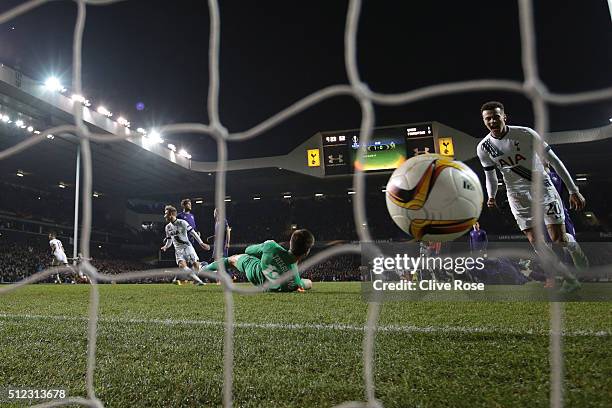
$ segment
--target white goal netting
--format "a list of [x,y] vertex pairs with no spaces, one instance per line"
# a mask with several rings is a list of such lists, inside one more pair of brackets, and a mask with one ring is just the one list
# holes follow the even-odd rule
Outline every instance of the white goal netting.
[[[612,97],[612,88],[571,94],[557,94],[549,91],[538,73],[532,5],[530,0],[519,0],[519,13],[524,81],[485,79],[441,84],[396,94],[383,94],[372,91],[360,77],[357,62],[357,34],[361,4],[361,0],[351,0],[347,12],[344,41],[345,62],[349,83],[327,87],[308,96],[250,129],[240,132],[229,132],[219,120],[219,85],[220,16],[217,0],[208,0],[210,20],[209,57],[208,124],[170,124],[159,129],[165,134],[180,133],[206,134],[216,140],[218,153],[215,200],[220,219],[225,219],[225,196],[227,143],[252,139],[300,112],[326,99],[341,95],[350,95],[360,104],[362,115],[360,130],[360,155],[364,154],[375,122],[374,105],[399,105],[439,96],[474,91],[502,91],[523,94],[532,101],[537,132],[544,136],[548,130],[548,104],[568,105],[595,101]],[[153,276],[167,276],[167,272],[161,270],[123,273],[119,275],[100,274],[89,262],[92,210],[92,162],[90,142],[106,143],[119,141],[131,137],[91,133],[83,121],[83,106],[75,103],[74,124],[50,128],[0,152],[0,161],[45,140],[48,134],[73,133],[79,140],[83,168],[82,193],[82,237],[79,251],[84,260],[79,269],[91,279],[88,328],[86,396],[48,402],[39,406],[58,406],[73,403],[89,406],[104,406],[103,402],[96,398],[94,385],[99,297],[98,282],[124,281]],[[234,293],[259,293],[266,288],[242,288],[234,285],[222,265],[220,272],[223,283],[225,312],[223,365],[224,377],[222,398],[224,407],[232,407],[234,340]],[[376,399],[374,375],[374,343],[381,303],[371,302],[368,306],[368,315],[363,341],[363,377],[365,385],[364,401],[349,401],[339,405],[343,407],[377,407],[383,404]],[[550,404],[554,407],[563,406],[562,325],[562,304],[551,303],[550,362],[551,384]],[[81,66],[82,43],[87,6],[103,6],[123,0],[75,0],[78,10],[73,39],[72,91],[82,95]],[[353,201],[354,219],[357,226],[366,225],[365,192],[365,174],[356,169],[353,181],[355,197]],[[304,262],[303,269],[340,254],[360,253],[360,245],[340,245],[321,252]],[[1,24],[52,0],[30,0],[0,15]],[[56,273],[57,269],[47,269],[12,285],[0,288],[0,295],[14,291],[25,285],[43,280]],[[358,227],[357,232],[361,242],[372,241],[369,229]],[[542,194],[539,179],[534,177],[535,201]],[[223,242],[224,230],[220,224],[215,233],[215,240]],[[222,245],[215,245],[215,259],[222,257]],[[541,208],[534,206],[536,217],[541,216]],[[187,274],[177,270],[179,276]],[[72,272],[66,268],[65,273]]]

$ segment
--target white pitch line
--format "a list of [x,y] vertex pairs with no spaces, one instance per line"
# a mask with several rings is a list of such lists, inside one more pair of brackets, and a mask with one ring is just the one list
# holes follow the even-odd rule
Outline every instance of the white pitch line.
[[[492,334],[535,335],[548,336],[550,331],[542,329],[532,330],[534,329],[523,330],[489,327],[434,326],[390,325],[379,325],[376,330],[380,332],[419,333],[425,333]],[[234,328],[243,328],[269,330],[325,330],[348,331],[362,331],[367,330],[365,326],[345,324],[323,324],[259,323],[234,323]],[[99,323],[149,324],[165,325],[169,326],[178,325],[190,325],[222,328],[226,322],[221,321],[188,319],[148,319],[126,318],[98,318]],[[70,321],[79,321],[86,322],[88,318],[82,317],[22,314],[0,314],[0,319]],[[576,330],[574,331],[565,331],[562,335],[570,337],[606,337],[611,335],[611,331]]]

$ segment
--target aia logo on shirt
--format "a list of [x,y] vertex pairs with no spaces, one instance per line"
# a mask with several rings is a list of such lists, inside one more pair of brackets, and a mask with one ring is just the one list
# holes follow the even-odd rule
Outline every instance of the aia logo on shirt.
[[518,153],[516,155],[515,153],[514,161],[511,156],[509,156],[504,159],[499,159],[499,162],[500,166],[505,167],[513,167],[519,164],[519,162],[523,160],[527,160],[525,157]]

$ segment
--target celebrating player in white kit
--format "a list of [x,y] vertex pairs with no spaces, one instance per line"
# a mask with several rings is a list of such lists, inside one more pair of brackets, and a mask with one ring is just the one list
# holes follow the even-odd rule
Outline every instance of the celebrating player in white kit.
[[50,232],[48,236],[49,240],[49,244],[51,248],[51,252],[53,257],[52,266],[57,266],[61,265],[68,266],[68,261],[63,246],[60,240],[56,236],[56,232]]
[[[519,227],[528,238],[531,244],[535,246],[536,240],[542,240],[544,237],[535,237],[533,229],[534,222],[542,222],[532,220],[532,171],[541,173],[543,182],[541,206],[543,206],[544,220],[550,237],[553,242],[552,248],[558,261],[566,243],[563,208],[560,197],[542,163],[542,159],[549,162],[559,175],[568,189],[571,209],[582,210],[585,205],[585,200],[562,162],[534,130],[527,127],[508,126],[503,104],[494,101],[483,104],[481,108],[482,119],[489,132],[477,145],[477,154],[485,171],[488,197],[487,207],[496,207],[495,197],[498,187],[496,168],[501,171],[507,190],[507,195],[511,210]],[[581,285],[560,262],[558,266],[565,278],[563,290],[569,292],[578,289]],[[538,144],[542,147],[543,157],[538,157],[536,148]],[[555,279],[551,276],[547,283],[549,287]],[[550,250],[543,245],[544,250]]]
[[[51,249],[52,257],[53,257],[51,266],[68,266],[68,260],[61,242],[56,236],[56,232],[50,232],[48,236],[49,240],[49,244]],[[62,283],[59,272],[55,277],[55,283]]]
[[184,220],[177,219],[177,211],[175,207],[169,205],[165,207],[164,219],[169,223],[165,226],[166,238],[166,244],[160,249],[163,251],[167,250],[171,245],[174,245],[176,261],[179,268],[191,272],[189,276],[200,285],[204,284],[194,271],[188,268],[192,265],[195,271],[199,271],[200,267],[199,260],[195,250],[190,242],[188,234],[190,234],[199,245],[205,250],[209,250],[210,246],[203,242],[200,237],[192,227]]

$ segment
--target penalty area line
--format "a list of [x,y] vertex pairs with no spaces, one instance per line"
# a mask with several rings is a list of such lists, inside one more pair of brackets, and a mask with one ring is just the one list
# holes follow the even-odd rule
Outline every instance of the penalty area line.
[[[523,330],[506,328],[484,327],[436,326],[390,325],[378,325],[375,330],[384,333],[413,333],[436,334],[500,334],[548,336],[550,331],[542,329],[527,329]],[[233,327],[243,329],[276,330],[282,330],[353,331],[357,332],[366,330],[366,326],[346,324],[271,323],[242,323],[233,323]],[[190,319],[153,319],[131,318],[98,318],[98,322],[103,323],[136,324],[147,324],[171,326],[179,325],[213,327],[222,328],[226,323],[222,321]],[[68,316],[21,314],[0,314],[0,319],[11,320],[38,320],[61,321],[73,321],[88,322],[87,317]],[[563,335],[567,337],[606,337],[611,335],[611,331],[577,330],[564,331]]]

